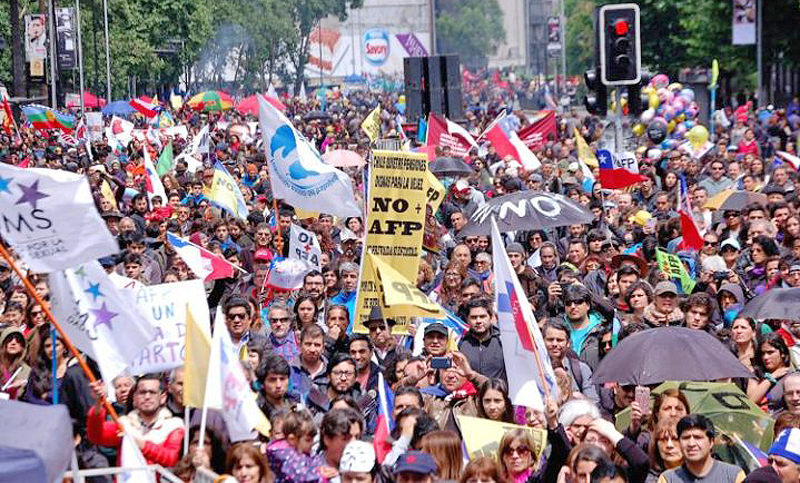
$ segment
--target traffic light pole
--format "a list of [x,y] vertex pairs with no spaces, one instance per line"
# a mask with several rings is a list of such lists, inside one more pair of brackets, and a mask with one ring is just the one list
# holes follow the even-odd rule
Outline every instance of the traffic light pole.
[[621,95],[621,90],[618,85],[618,87],[615,91],[615,133],[614,137],[615,141],[615,147],[614,151],[615,155],[617,155],[622,152],[622,115],[623,115],[621,103],[622,96]]

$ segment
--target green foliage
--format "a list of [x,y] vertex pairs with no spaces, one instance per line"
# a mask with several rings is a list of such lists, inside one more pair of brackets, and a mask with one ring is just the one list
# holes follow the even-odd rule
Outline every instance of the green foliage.
[[497,0],[462,0],[457,2],[441,2],[436,17],[437,44],[439,52],[445,54],[458,54],[463,64],[468,67],[481,67],[487,64],[488,56],[496,51],[497,47],[505,40],[505,32],[503,24],[503,14]]

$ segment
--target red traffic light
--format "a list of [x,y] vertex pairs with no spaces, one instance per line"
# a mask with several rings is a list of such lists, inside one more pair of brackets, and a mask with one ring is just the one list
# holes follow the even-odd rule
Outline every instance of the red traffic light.
[[617,19],[613,24],[614,33],[619,36],[627,34],[629,30],[629,25],[627,21],[623,19]]

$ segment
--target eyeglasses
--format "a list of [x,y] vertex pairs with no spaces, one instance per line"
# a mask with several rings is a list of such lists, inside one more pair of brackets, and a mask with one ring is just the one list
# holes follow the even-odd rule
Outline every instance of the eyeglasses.
[[236,313],[234,314],[229,314],[228,313],[227,318],[231,320],[235,320],[239,319],[243,320],[247,318],[247,315],[244,313]]
[[277,322],[280,323],[287,322],[289,319],[289,317],[272,317],[274,318],[270,318],[270,322],[273,323]]
[[355,375],[356,374],[352,371],[342,370],[335,370],[331,372],[332,377],[342,378],[351,377]]
[[524,446],[519,446],[521,447],[514,448],[510,447],[506,447],[504,450],[504,455],[511,455],[516,454],[520,456],[524,456],[529,454],[531,453],[530,449]]
[[564,302],[565,306],[567,307],[575,305],[580,305],[584,303],[586,301],[582,300],[568,300]]

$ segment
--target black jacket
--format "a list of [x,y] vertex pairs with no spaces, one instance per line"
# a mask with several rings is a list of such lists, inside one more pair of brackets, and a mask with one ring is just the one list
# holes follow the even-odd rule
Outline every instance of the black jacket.
[[487,377],[494,378],[499,378],[507,382],[506,372],[502,346],[500,338],[500,332],[497,326],[493,325],[490,328],[490,337],[484,341],[480,341],[472,331],[467,332],[459,344],[459,351],[463,353],[467,358],[472,369]]

